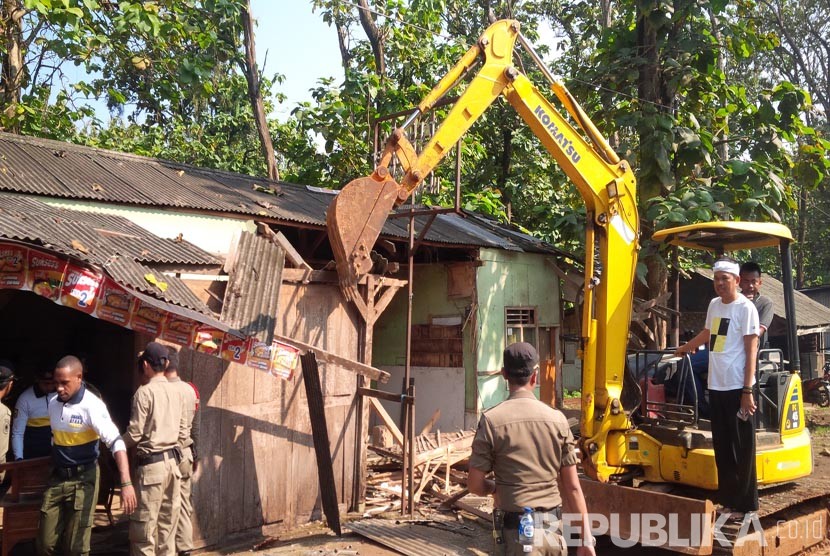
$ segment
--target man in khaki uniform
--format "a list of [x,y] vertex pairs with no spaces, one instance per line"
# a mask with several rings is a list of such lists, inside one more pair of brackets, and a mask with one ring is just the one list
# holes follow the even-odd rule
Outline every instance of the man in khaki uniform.
[[[9,446],[12,418],[12,413],[10,409],[7,405],[0,403],[0,463],[5,463]],[[11,363],[4,360],[0,360],[0,400],[4,399],[10,392],[13,386],[15,377]],[[5,472],[0,472],[0,483],[5,479]]]
[[[577,555],[595,555],[586,505],[575,468],[579,460],[572,434],[564,414],[535,399],[533,391],[538,377],[539,359],[534,347],[526,343],[514,343],[506,348],[503,355],[502,375],[507,381],[510,393],[507,400],[485,412],[481,417],[473,443],[467,487],[475,495],[494,495],[494,521],[495,555],[509,555],[531,554],[541,556],[563,556],[569,554],[565,540],[556,530],[562,518],[562,501],[580,524],[580,538]],[[535,528],[532,545],[524,546],[519,542],[519,523],[525,508],[533,509]],[[561,496],[557,483],[558,476],[563,489]],[[492,470],[494,479],[485,478]]]
[[181,482],[180,491],[181,505],[178,524],[175,535],[175,546],[179,556],[189,555],[193,548],[192,537],[192,518],[191,483],[193,474],[197,468],[197,445],[200,428],[199,400],[197,390],[193,384],[182,381],[178,374],[179,364],[177,351],[173,348],[169,348],[169,360],[165,375],[170,384],[179,390],[183,401],[183,410],[185,415],[184,428],[179,435],[182,458],[179,468],[181,475]]
[[139,369],[148,382],[139,388],[133,396],[131,418],[127,430],[122,437],[129,448],[136,445],[137,463],[136,487],[138,499],[137,511],[131,516],[129,535],[132,555],[162,555],[167,556],[175,554],[175,534],[180,506],[180,478],[179,463],[181,456],[178,446],[180,431],[184,426],[185,417],[180,394],[167,380],[164,374],[169,355],[168,348],[156,342],[149,342],[139,358]]

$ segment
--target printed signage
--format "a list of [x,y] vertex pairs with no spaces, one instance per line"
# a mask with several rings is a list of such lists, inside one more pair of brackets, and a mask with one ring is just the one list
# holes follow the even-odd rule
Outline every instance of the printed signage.
[[27,282],[28,288],[37,294],[52,300],[56,302],[60,293],[65,270],[68,262],[53,255],[32,249],[33,250],[29,250],[28,265],[28,278]]
[[100,289],[99,298],[96,314],[98,318],[121,326],[128,327],[131,307],[131,297],[126,290],[109,278],[105,278]]
[[24,247],[11,244],[0,244],[0,288],[17,289],[22,289],[26,287],[26,270],[27,266],[28,250]]
[[247,363],[248,366],[265,372],[270,372],[271,366],[271,360],[272,346],[255,338],[251,342],[248,352]]
[[198,323],[195,321],[181,317],[173,313],[168,312],[162,327],[161,339],[184,346],[190,345],[193,332]]
[[208,325],[199,324],[195,329],[193,340],[190,346],[193,349],[211,355],[219,356],[221,353],[223,340],[225,333],[222,331]]
[[284,343],[275,340],[272,346],[272,355],[271,374],[283,379],[290,380],[293,376],[293,374],[300,362],[300,354],[298,349]]
[[160,335],[162,322],[165,318],[166,312],[151,305],[145,302],[140,299],[136,298],[132,308],[131,328],[136,331],[145,332],[153,336]]
[[249,341],[248,339],[242,338],[229,334],[225,334],[222,344],[221,355],[222,358],[228,361],[241,364],[245,364],[247,358]]
[[95,308],[99,289],[101,285],[102,279],[101,275],[91,270],[68,264],[66,274],[61,291],[61,302],[64,306],[71,307],[91,315]]

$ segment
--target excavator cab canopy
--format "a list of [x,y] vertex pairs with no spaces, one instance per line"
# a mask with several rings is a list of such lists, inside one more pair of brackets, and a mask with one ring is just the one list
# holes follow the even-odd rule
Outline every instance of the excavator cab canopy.
[[798,350],[795,309],[792,261],[790,247],[794,240],[789,229],[782,224],[738,221],[719,221],[693,224],[658,231],[651,237],[655,241],[668,243],[672,245],[688,248],[711,251],[718,255],[722,255],[727,252],[764,247],[778,247],[781,258],[781,279],[784,289],[785,312],[787,316],[787,336],[790,370],[796,372],[800,370],[800,356]]
[[789,229],[785,225],[774,223],[746,222],[738,221],[720,221],[692,224],[658,231],[653,235],[653,239],[658,242],[666,242],[672,245],[701,250],[713,251],[718,254],[733,251],[765,247],[779,247],[782,241],[791,243],[793,238]]

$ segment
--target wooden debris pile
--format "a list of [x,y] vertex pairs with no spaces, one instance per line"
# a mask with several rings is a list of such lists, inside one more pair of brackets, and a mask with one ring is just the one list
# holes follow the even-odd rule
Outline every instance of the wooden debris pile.
[[[415,503],[419,505],[418,512],[423,513],[427,510],[449,510],[455,508],[462,509],[489,521],[489,498],[480,498],[477,502],[473,500],[461,501],[468,493],[466,486],[466,464],[471,454],[475,430],[463,430],[451,432],[429,431],[440,413],[436,412],[433,418],[415,439],[414,473],[412,490]],[[404,464],[402,436],[396,425],[388,416],[378,412],[383,424],[372,431],[368,469],[365,517],[373,516],[400,510]]]

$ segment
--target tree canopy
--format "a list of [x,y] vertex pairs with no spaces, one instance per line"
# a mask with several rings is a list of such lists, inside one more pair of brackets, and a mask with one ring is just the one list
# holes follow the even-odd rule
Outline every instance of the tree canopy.
[[[282,179],[335,189],[371,171],[375,123],[383,140],[393,124],[382,117],[414,107],[477,38],[492,17],[519,19],[524,34],[536,44],[620,155],[632,163],[638,178],[644,245],[638,274],[652,296],[666,288],[666,256],[647,240],[649,233],[667,226],[716,219],[781,220],[799,231],[804,246],[800,269],[803,284],[830,282],[825,226],[809,226],[810,219],[830,214],[827,198],[828,21],[826,0],[808,6],[789,0],[700,1],[536,2],[433,0],[313,0],[308,4],[330,27],[340,49],[344,80],[322,79],[285,122],[268,121]],[[267,171],[260,149],[244,71],[244,0],[6,0],[3,4],[3,130],[55,138],[258,175]],[[568,249],[580,251],[585,214],[575,189],[507,103],[497,103],[475,124],[462,142],[461,173],[463,206],[490,214]],[[451,205],[455,170],[451,163],[439,167],[432,185],[419,195],[420,202]],[[281,98],[278,91],[283,76],[260,76],[266,114]],[[98,122],[86,99],[105,99],[113,118]],[[541,87],[545,85],[529,60],[520,56],[516,60]],[[81,67],[85,76],[71,81],[66,67]],[[553,38],[545,48],[539,34]]]

